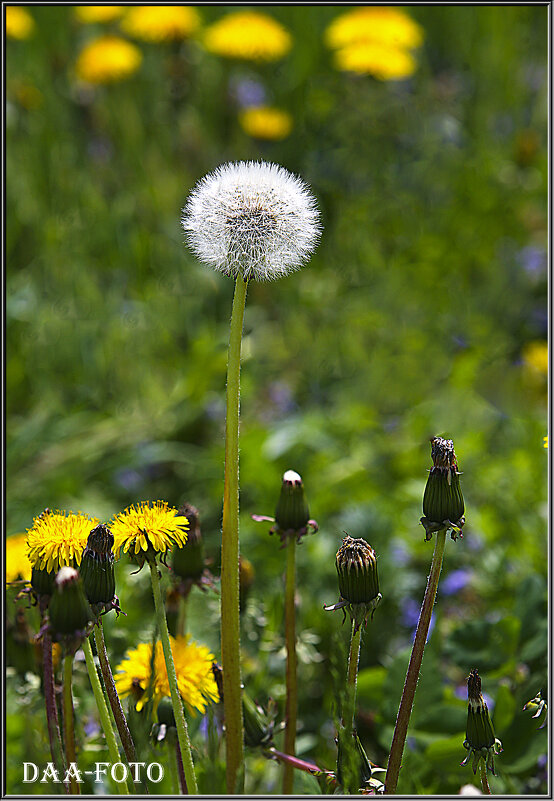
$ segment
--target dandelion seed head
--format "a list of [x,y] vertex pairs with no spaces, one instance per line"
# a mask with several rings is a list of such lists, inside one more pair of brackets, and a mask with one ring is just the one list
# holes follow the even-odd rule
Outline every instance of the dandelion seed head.
[[316,201],[308,187],[302,180],[276,164],[250,161],[224,164],[200,180],[191,193],[183,211],[181,219],[189,247],[202,262],[225,274],[263,281],[280,278],[299,268],[306,263],[319,240],[321,229]]

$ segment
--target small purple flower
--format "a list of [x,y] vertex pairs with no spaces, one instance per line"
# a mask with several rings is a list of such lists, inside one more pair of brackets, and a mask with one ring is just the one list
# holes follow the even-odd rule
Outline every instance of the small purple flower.
[[518,256],[518,261],[525,271],[532,275],[539,275],[546,272],[547,263],[546,252],[541,248],[534,246],[526,246],[519,251]]
[[263,105],[266,101],[266,92],[264,87],[259,81],[249,78],[242,78],[233,82],[230,87],[230,92],[235,99],[239,107],[244,108]]
[[440,588],[440,592],[445,595],[454,595],[466,587],[473,577],[473,570],[462,568],[450,572],[441,583]]

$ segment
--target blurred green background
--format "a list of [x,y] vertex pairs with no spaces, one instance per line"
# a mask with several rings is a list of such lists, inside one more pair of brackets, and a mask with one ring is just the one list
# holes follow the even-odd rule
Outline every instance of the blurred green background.
[[[80,510],[105,520],[137,500],[189,501],[200,509],[206,546],[218,574],[222,486],[226,346],[234,282],[198,264],[184,245],[179,213],[194,182],[223,161],[246,159],[271,160],[304,177],[318,199],[325,228],[320,245],[308,267],[282,281],[249,286],[243,349],[241,447],[241,548],[256,574],[243,614],[244,682],[259,702],[284,700],[283,551],[251,513],[273,514],[282,474],[289,467],[301,473],[320,532],[304,541],[298,552],[299,755],[334,770],[336,702],[344,678],[348,627],[321,607],[338,599],[334,558],[344,532],[367,539],[377,551],[383,602],[362,640],[358,730],[370,759],[384,767],[432,551],[419,522],[433,434],[453,437],[461,471],[467,521],[463,540],[449,541],[398,789],[400,793],[454,793],[475,777],[463,767],[467,673],[478,667],[503,751],[490,787],[498,794],[546,793],[546,733],[522,706],[546,685],[547,621],[547,325],[547,6],[521,6],[411,6],[407,11],[424,32],[414,75],[394,82],[337,70],[325,41],[325,28],[349,7],[255,7],[281,23],[293,39],[290,51],[272,63],[224,58],[202,46],[207,26],[240,7],[197,7],[202,26],[189,38],[168,42],[134,41],[144,58],[136,73],[108,85],[82,83],[74,71],[82,46],[107,30],[120,35],[119,22],[82,24],[70,6],[33,6],[30,36],[8,39],[6,55],[7,463],[7,533],[23,532],[44,507]],[[42,706],[33,677],[8,670],[8,792],[35,792],[20,781],[24,753],[48,758]],[[118,592],[129,617],[107,623],[115,665],[127,648],[151,637],[154,618],[148,578],[119,563]],[[250,95],[289,113],[293,130],[281,141],[250,136],[239,120]],[[189,629],[219,656],[218,597],[192,593]],[[281,792],[278,767],[251,753],[247,792]],[[201,725],[195,735],[202,793],[220,792],[217,772],[207,766]],[[84,667],[77,665],[76,687],[84,721],[93,714]],[[82,725],[81,744],[89,759],[99,759],[100,740]],[[298,774],[297,793],[321,792],[316,780]]]

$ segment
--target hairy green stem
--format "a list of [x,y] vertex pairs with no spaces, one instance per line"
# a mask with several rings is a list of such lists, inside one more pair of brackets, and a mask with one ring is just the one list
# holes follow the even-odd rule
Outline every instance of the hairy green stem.
[[[72,763],[76,763],[76,757],[74,727],[74,716],[72,692],[72,676],[74,653],[68,652],[64,658],[63,669],[63,711],[65,743],[65,750],[68,767]],[[70,788],[71,794],[80,794],[79,786],[74,776],[70,775]]]
[[181,794],[185,795],[188,794],[188,790],[185,776],[183,763],[180,750],[177,741],[174,746],[174,752],[175,752],[177,768],[179,783]]
[[483,792],[485,794],[492,794],[490,787],[488,782],[487,775],[486,763],[482,760],[480,760],[480,776]]
[[[110,758],[112,765],[120,762],[120,756],[114,731],[112,725],[108,709],[100,682],[89,639],[85,638],[83,641],[82,646],[85,656],[86,665],[96,703]],[[119,794],[130,794],[125,780],[120,782],[116,782]]]
[[437,531],[436,541],[425,593],[421,609],[398,713],[389,757],[384,792],[388,794],[395,794],[396,790],[403,752],[425,646],[427,638],[441,571],[446,539],[446,530]]
[[[99,618],[98,624],[94,629],[94,635],[97,652],[107,695],[125,754],[129,763],[137,761],[136,756],[136,750],[120,701],[115,684],[108,656],[104,638],[102,618]],[[141,787],[140,783],[135,782],[135,788],[138,792],[142,790],[148,793],[147,786]]]
[[[65,758],[59,725],[57,708],[55,696],[55,691],[53,665],[52,642],[50,634],[44,633],[42,642],[43,664],[43,676],[46,712],[50,749],[52,760],[59,774],[65,776],[66,770]],[[69,792],[69,785],[64,781],[65,792]]]
[[227,793],[233,794],[242,792],[244,779],[243,774],[244,751],[241,688],[239,594],[239,409],[240,387],[240,361],[242,332],[247,289],[247,282],[239,275],[236,280],[230,329],[227,377],[224,492],[223,505],[221,562],[221,645],[223,676],[224,709],[226,733],[226,773]]
[[352,620],[352,630],[347,675],[347,690],[348,706],[343,721],[348,733],[351,734],[354,729],[355,708],[356,698],[358,668],[361,640],[361,625],[356,628],[356,623]]
[[[295,755],[296,726],[297,722],[297,667],[295,621],[295,569],[296,535],[288,537],[285,588],[285,620],[286,662],[286,694],[284,752],[290,755]],[[294,768],[291,763],[285,761],[283,776],[283,795],[289,795],[293,793]]]
[[179,693],[176,673],[170,643],[164,604],[156,560],[154,555],[149,554],[147,558],[150,569],[156,616],[161,639],[171,695],[171,699],[175,718],[179,744],[187,784],[192,795],[198,793],[188,731],[181,698]]

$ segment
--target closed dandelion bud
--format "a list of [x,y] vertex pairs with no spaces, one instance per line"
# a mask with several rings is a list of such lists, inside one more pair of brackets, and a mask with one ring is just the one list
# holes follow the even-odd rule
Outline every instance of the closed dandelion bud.
[[92,618],[92,613],[84,592],[82,582],[78,571],[71,567],[65,565],[56,575],[54,591],[50,601],[49,612],[50,626],[55,640],[61,636],[77,637],[82,636],[87,625]]
[[290,530],[296,532],[306,528],[309,518],[309,511],[307,502],[305,498],[303,484],[302,480],[299,474],[292,470],[289,470],[284,473],[282,481],[281,491],[275,514],[275,520],[278,527],[281,531],[285,532]]
[[91,604],[109,603],[115,597],[115,582],[113,544],[115,540],[110,529],[103,523],[91,530],[83,554],[80,571],[86,596]]
[[189,525],[187,542],[182,546],[175,545],[172,550],[172,568],[176,575],[184,579],[198,580],[202,576],[205,566],[204,548],[199,521],[198,510],[190,504],[186,504],[179,508],[178,514],[187,518]]
[[424,493],[423,502],[424,517],[421,521],[427,530],[427,539],[431,539],[431,532],[449,528],[459,530],[463,525],[464,501],[460,485],[458,468],[452,440],[447,440],[440,437],[434,437],[431,441],[431,454],[433,461],[433,466],[430,471]]
[[468,686],[468,713],[466,729],[466,739],[463,744],[469,752],[462,765],[468,764],[469,758],[473,757],[472,767],[475,774],[481,758],[487,767],[494,775],[494,762],[493,757],[502,751],[502,745],[496,738],[489,714],[487,705],[484,700],[481,691],[481,679],[476,668],[470,672],[467,680]]
[[31,585],[37,594],[42,595],[51,595],[54,590],[55,574],[44,569],[33,567],[31,577]]
[[264,711],[264,710],[253,701],[246,692],[243,692],[243,699],[242,703],[244,723],[244,741],[246,746],[251,747],[264,746],[271,742],[273,734],[273,722]]
[[357,629],[366,619],[368,615],[373,613],[382,597],[379,591],[379,585],[376,555],[374,549],[363,539],[355,539],[346,534],[336,555],[336,563],[341,601],[328,609],[339,608],[347,608],[351,617],[355,621]]

